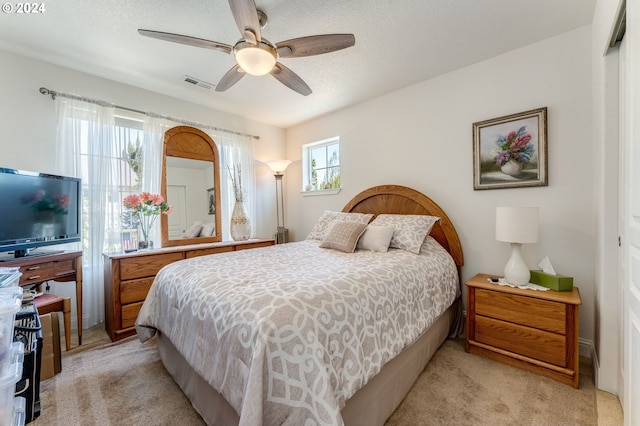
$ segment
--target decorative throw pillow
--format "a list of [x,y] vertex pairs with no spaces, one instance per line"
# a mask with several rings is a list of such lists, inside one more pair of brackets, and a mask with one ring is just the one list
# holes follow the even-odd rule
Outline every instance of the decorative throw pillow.
[[333,249],[349,253],[353,253],[355,250],[357,242],[367,226],[366,224],[356,222],[338,221],[334,221],[329,227],[323,240],[320,245],[320,247]]
[[424,215],[408,215],[386,214],[382,214],[377,216],[372,223],[372,225],[379,226],[392,226],[395,230],[390,243],[390,247],[403,249],[419,255],[421,246],[433,227],[440,219],[439,217]]
[[215,228],[215,224],[213,223],[207,223],[202,226],[202,228],[199,234],[200,237],[209,237],[213,235]]
[[323,240],[329,227],[333,222],[338,220],[342,221],[353,222],[368,224],[373,216],[372,214],[353,213],[343,212],[337,212],[325,210],[312,230],[308,235],[306,239],[309,240]]
[[194,238],[198,236],[203,226],[202,222],[197,221],[192,224],[184,233],[184,238]]
[[358,249],[369,250],[377,252],[387,252],[395,229],[391,226],[382,226],[368,225],[363,234],[358,241],[357,246]]

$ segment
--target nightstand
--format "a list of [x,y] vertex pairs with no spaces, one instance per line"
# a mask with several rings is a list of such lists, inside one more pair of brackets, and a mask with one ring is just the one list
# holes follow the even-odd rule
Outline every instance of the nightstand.
[[574,287],[572,291],[558,292],[552,290],[540,291],[508,287],[488,282],[489,274],[478,274],[467,282],[466,351],[549,377],[577,388],[579,387],[579,356],[578,339],[580,294],[578,288]]

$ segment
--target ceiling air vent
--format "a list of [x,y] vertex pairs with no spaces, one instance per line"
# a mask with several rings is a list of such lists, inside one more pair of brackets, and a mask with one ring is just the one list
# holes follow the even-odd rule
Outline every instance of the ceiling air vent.
[[196,78],[191,76],[186,75],[185,74],[184,79],[185,82],[190,84],[207,90],[211,90],[214,86],[214,84],[209,83]]

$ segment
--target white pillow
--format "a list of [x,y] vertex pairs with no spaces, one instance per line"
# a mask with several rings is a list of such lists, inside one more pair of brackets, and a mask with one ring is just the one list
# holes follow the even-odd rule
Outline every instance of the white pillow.
[[424,215],[409,215],[387,214],[380,214],[373,220],[372,225],[379,226],[390,226],[394,227],[394,233],[390,243],[390,247],[403,249],[419,255],[421,246],[433,227],[440,219],[439,217]]
[[184,233],[184,238],[195,238],[195,237],[199,236],[201,230],[203,226],[202,222],[197,221],[192,224]]
[[357,246],[358,249],[369,250],[377,252],[387,252],[394,233],[395,228],[391,226],[382,226],[368,225],[365,230],[365,231],[358,241]]
[[309,240],[324,240],[327,231],[332,222],[339,220],[341,221],[362,223],[366,225],[370,221],[373,216],[372,214],[353,213],[343,212],[336,212],[325,210],[312,230],[308,235],[306,239]]
[[348,253],[354,253],[358,241],[367,226],[367,224],[350,221],[333,221],[329,227],[323,240],[320,245],[321,248],[328,248],[337,250]]
[[201,231],[200,229],[199,236],[202,237],[209,237],[213,235],[215,228],[215,224],[213,223],[207,223],[203,225]]

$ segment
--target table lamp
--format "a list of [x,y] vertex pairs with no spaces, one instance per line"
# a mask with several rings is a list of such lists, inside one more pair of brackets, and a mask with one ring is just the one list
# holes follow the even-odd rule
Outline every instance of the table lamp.
[[276,180],[276,195],[277,217],[277,222],[276,243],[278,244],[288,242],[288,231],[284,225],[284,199],[282,178],[284,172],[291,162],[290,160],[274,160],[266,162],[266,163],[273,172]]
[[525,243],[535,243],[538,239],[538,207],[496,207],[496,240],[511,243],[512,250],[511,255],[504,269],[504,278],[509,284],[518,285],[525,285],[529,283],[530,277],[530,272],[521,254],[521,245]]

